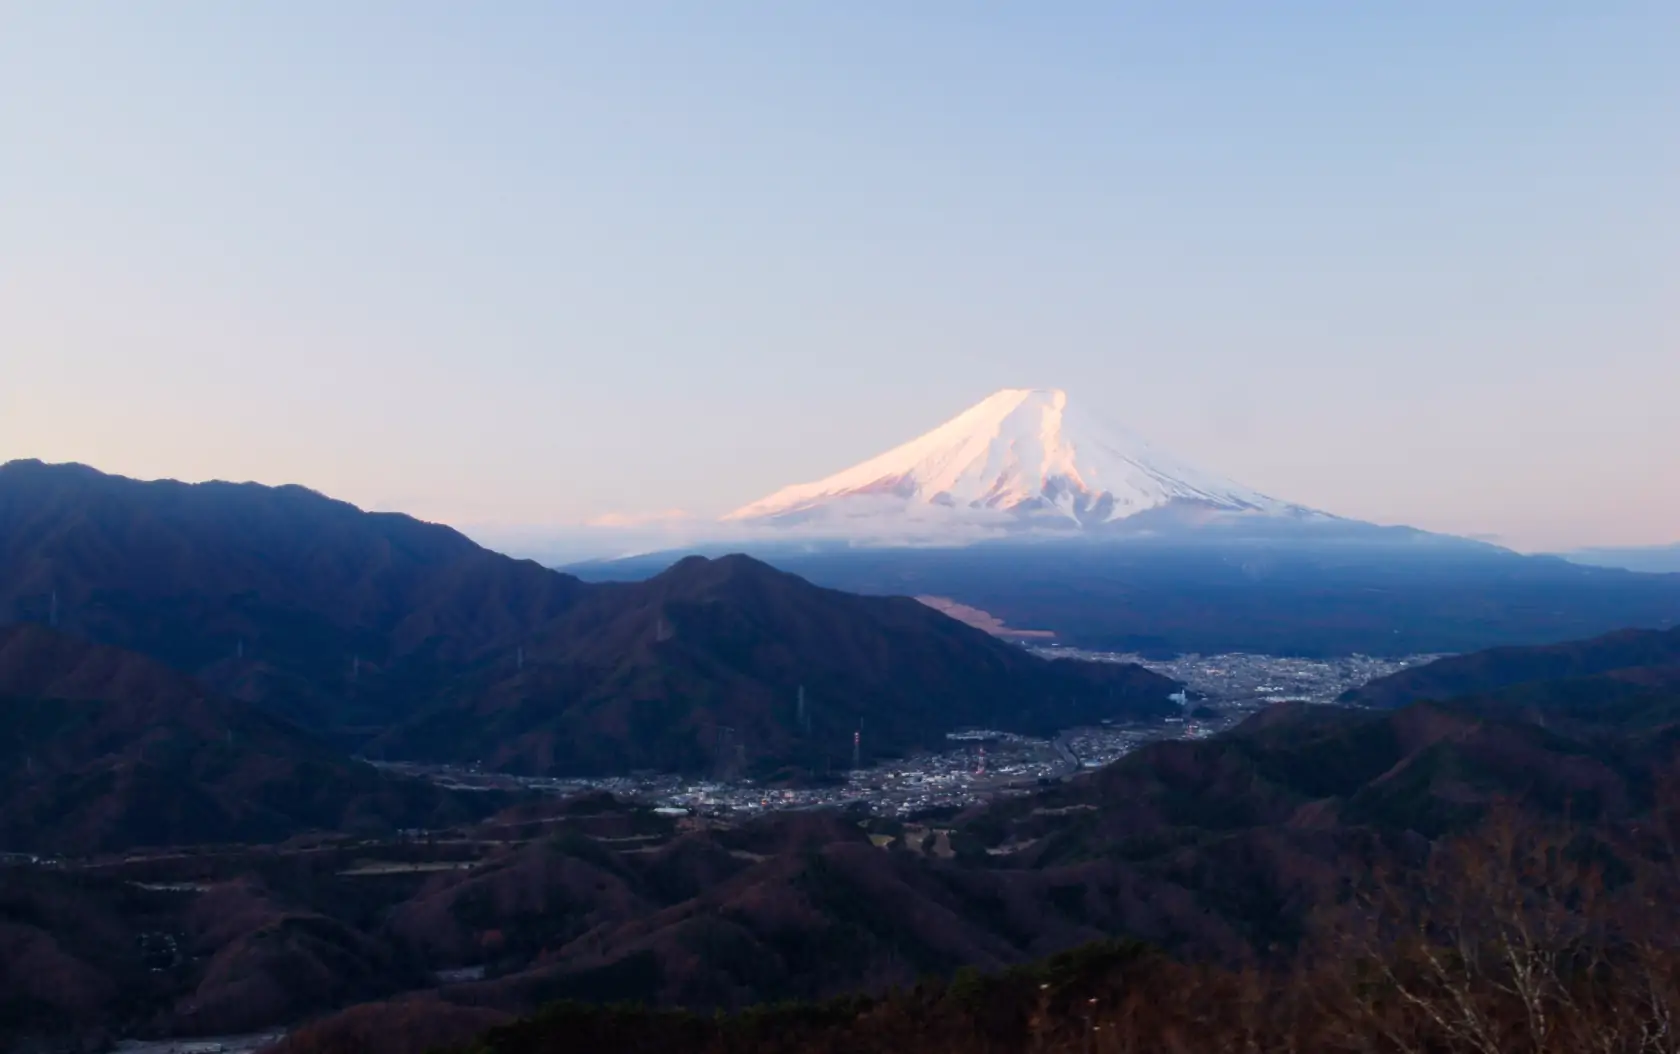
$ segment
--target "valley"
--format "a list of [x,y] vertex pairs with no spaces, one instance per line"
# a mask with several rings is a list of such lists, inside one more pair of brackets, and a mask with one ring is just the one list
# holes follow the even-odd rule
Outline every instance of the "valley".
[[1108,652],[1058,646],[1032,648],[1040,654],[1098,662],[1135,663],[1185,685],[1193,698],[1221,707],[1250,707],[1287,701],[1329,703],[1370,682],[1445,657],[1436,653],[1387,658],[1356,654],[1324,659],[1244,653],[1202,655],[1191,653],[1167,659],[1129,652]]
[[0,350],[0,1054],[1680,1054],[1680,355],[1675,355],[1680,4],[1181,4],[1,3]]
[[[374,1048],[400,1054],[465,1042],[564,1000],[731,1014],[769,1002],[879,997],[964,970],[1007,971],[1098,941],[1127,938],[1212,969],[1270,961],[1311,940],[1354,876],[1472,832],[1503,802],[1518,801],[1531,823],[1570,817],[1618,839],[1662,812],[1658,788],[1674,735],[1675,630],[1623,630],[1605,637],[1452,654],[1105,646],[1074,633],[1009,640],[1007,627],[1052,624],[987,600],[988,633],[907,596],[845,593],[746,555],[688,556],[641,580],[591,582],[486,550],[446,527],[360,510],[299,488],[143,483],[72,466],[8,463],[0,479],[0,667],[0,1036],[40,1049],[104,1049],[119,1041],[224,1043],[285,1029],[284,1052]],[[927,574],[990,566],[928,550]],[[1196,589],[1165,560],[1144,568],[1163,588]],[[1102,569],[1046,548],[1031,566]],[[1465,589],[1443,564],[1432,589]],[[1055,612],[1058,585],[1034,601]]]
[[920,752],[856,769],[837,769],[814,786],[688,778],[662,773],[567,779],[526,776],[458,766],[384,762],[376,766],[453,789],[489,789],[563,795],[598,791],[654,807],[713,816],[748,816],[768,811],[840,808],[867,815],[913,818],[925,812],[966,808],[1000,796],[1017,795],[1109,763],[1152,741],[1203,738],[1227,730],[1266,706],[1293,701],[1327,704],[1375,679],[1441,658],[1429,655],[1390,660],[1357,655],[1332,661],[1245,654],[1184,656],[1171,660],[1054,646],[1030,647],[1045,658],[1142,666],[1186,686],[1190,692],[1180,714],[1147,720],[1121,718],[1061,730],[1048,738],[987,729],[970,729],[948,733],[945,749]]

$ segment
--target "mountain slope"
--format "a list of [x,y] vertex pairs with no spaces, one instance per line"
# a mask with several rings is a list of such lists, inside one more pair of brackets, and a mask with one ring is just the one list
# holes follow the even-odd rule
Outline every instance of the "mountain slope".
[[511,650],[520,635],[569,606],[583,588],[575,579],[485,550],[449,528],[394,514],[368,513],[302,488],[220,483],[143,482],[104,474],[83,466],[20,461],[0,465],[0,621],[47,621],[99,641],[149,654],[179,669],[201,675],[225,694],[252,701],[313,727],[327,729],[387,720],[432,679],[498,649]]
[[1505,647],[1454,656],[1397,672],[1345,694],[1342,701],[1358,705],[1390,708],[1416,701],[1493,693],[1529,683],[1608,676],[1626,683],[1661,681],[1665,670],[1671,676],[1680,676],[1680,629],[1664,630],[1626,630],[1586,640],[1535,647]]
[[375,831],[458,822],[474,816],[486,806],[420,782],[394,777],[343,756],[313,737],[250,706],[215,698],[201,684],[139,655],[92,644],[37,626],[0,627],[0,851],[74,854],[182,844],[276,841],[310,829]]
[[1326,832],[1368,829],[1436,837],[1465,829],[1501,798],[1521,800],[1559,817],[1569,811],[1582,822],[1621,817],[1648,803],[1649,776],[1666,759],[1639,744],[1664,732],[1604,726],[1609,738],[1567,736],[1513,714],[1465,700],[1446,704],[1418,703],[1393,711],[1370,712],[1303,704],[1278,704],[1224,735],[1203,741],[1152,744],[1091,776],[1026,801],[1004,802],[975,814],[971,829],[993,847],[1006,847],[1022,863],[1041,868],[1118,853],[1123,859],[1171,861],[1179,849],[1215,838],[1259,838],[1279,846],[1321,843]]
[[[1574,640],[1630,626],[1662,628],[1680,624],[1680,578],[1578,566],[1555,558],[1525,556],[1487,545],[1393,528],[1367,528],[1364,539],[1336,538],[1321,524],[1308,539],[1230,538],[1222,530],[1127,540],[1125,544],[1011,542],[955,547],[784,547],[762,553],[772,564],[825,587],[866,594],[916,594],[943,597],[985,611],[1008,625],[1055,631],[1060,642],[1101,650],[1211,653],[1236,651],[1306,655],[1461,653],[1496,646]],[[573,569],[588,578],[646,578],[676,558],[661,556]]]
[[1228,923],[1254,947],[1292,943],[1379,858],[1414,866],[1439,840],[1467,832],[1507,802],[1538,822],[1612,828],[1639,825],[1666,806],[1658,788],[1680,742],[1680,691],[1669,690],[1666,705],[1644,706],[1638,714],[1599,713],[1563,727],[1497,701],[1466,699],[1371,712],[1291,703],[1272,707],[1229,733],[1203,741],[1152,744],[1090,776],[1027,798],[997,802],[958,818],[959,831],[988,848],[997,864],[1056,874],[1086,862],[1119,860],[1141,876],[1178,887]]
[[[934,744],[951,728],[978,723],[1043,731],[1092,717],[1162,708],[1170,683],[1136,668],[1052,666],[908,600],[863,599],[823,590],[745,559],[685,563],[647,584],[596,585],[482,549],[450,529],[394,515],[368,513],[296,487],[132,481],[83,468],[20,462],[0,467],[0,615],[57,624],[99,641],[143,652],[203,681],[219,695],[250,702],[376,757],[494,762],[533,771],[617,772],[633,766],[701,770],[783,761],[811,773],[849,764],[852,735],[862,720],[865,756]],[[793,712],[800,684],[812,694],[808,722]]]
[[[1283,704],[1209,741],[1152,743],[1101,771],[1026,797],[996,801],[948,821],[949,829],[868,823],[880,849],[841,816],[783,814],[729,829],[690,832],[657,850],[619,856],[552,843],[527,848],[476,874],[441,877],[399,914],[403,930],[440,937],[417,942],[424,954],[452,964],[485,944],[509,949],[529,935],[500,977],[439,992],[440,1007],[488,1006],[515,1013],[556,997],[707,1008],[897,986],[965,964],[991,969],[1106,934],[1142,939],[1202,962],[1246,962],[1275,957],[1336,929],[1337,911],[1372,873],[1416,874],[1431,855],[1509,801],[1525,831],[1543,832],[1560,821],[1607,836],[1603,845],[1670,858],[1661,845],[1623,836],[1659,830],[1668,809],[1656,779],[1673,756],[1680,704],[1657,724],[1610,709],[1593,712],[1567,733],[1478,697],[1384,711]],[[644,869],[679,861],[691,878],[670,895],[655,894]],[[424,1008],[399,1004],[371,1014],[401,1016]],[[943,842],[957,852],[949,861],[929,850]]]
[[1306,511],[1181,463],[1137,437],[1102,422],[1058,390],[1006,389],[998,392],[930,432],[881,455],[816,482],[791,486],[732,512],[725,521],[777,525],[814,525],[851,531],[909,520],[950,527],[965,525],[1002,530],[1034,525],[1067,528],[1096,528],[1168,506],[1188,506],[1206,512],[1306,515]]
[[1582,549],[1559,554],[1565,559],[1585,565],[1609,567],[1651,573],[1680,574],[1680,542],[1675,544],[1639,547],[1614,547]]
[[1160,653],[1238,651],[1318,655],[1459,652],[1503,644],[1563,640],[1626,626],[1666,627],[1680,623],[1680,578],[1584,567],[1553,557],[1527,557],[1491,544],[1398,526],[1379,526],[1299,507],[1186,466],[1096,418],[1061,391],[1003,390],[918,439],[828,478],[784,489],[730,513],[714,538],[697,548],[574,565],[571,570],[589,580],[641,578],[686,552],[744,551],[825,586],[856,592],[937,596],[987,613],[1005,624],[1053,631],[1061,641],[1095,649]]
[[[946,819],[909,824],[830,813],[780,813],[740,823],[669,819],[601,795],[526,805],[463,833],[495,847],[468,866],[371,886],[315,852],[263,867],[272,893],[211,879],[214,864],[189,854],[170,860],[170,875],[211,886],[192,912],[204,923],[175,975],[144,974],[134,937],[98,912],[146,892],[119,882],[88,902],[87,921],[117,932],[105,941],[12,896],[0,880],[0,945],[9,919],[29,932],[9,935],[30,968],[58,982],[33,986],[38,994],[98,1004],[100,977],[78,978],[53,941],[111,981],[217,986],[217,1000],[182,999],[175,1012],[212,1004],[254,1029],[302,1006],[329,1006],[338,988],[304,981],[361,978],[360,992],[401,985],[412,990],[398,1002],[354,1009],[339,1023],[372,1025],[377,1042],[427,1019],[491,1021],[561,998],[713,1008],[886,988],[963,966],[999,967],[1108,934],[1139,938],[1202,962],[1242,962],[1291,950],[1371,873],[1398,866],[1406,875],[1502,800],[1512,801],[1543,835],[1548,821],[1607,836],[1604,846],[1671,857],[1655,836],[1673,809],[1658,780],[1680,738],[1680,686],[1643,686],[1672,704],[1633,711],[1589,707],[1566,729],[1484,696],[1379,711],[1283,704],[1210,741],[1153,743],[1093,775]],[[484,978],[454,983],[398,975],[380,964],[408,964],[414,971],[482,966]],[[130,922],[134,930],[182,932],[183,923],[168,915]],[[714,588],[741,570],[705,566],[699,588]],[[249,962],[266,999],[249,1000],[242,964]],[[62,1027],[67,1013],[47,1010],[39,1020]],[[275,940],[277,911],[295,920]],[[75,872],[44,873],[58,885]]]
[[[1131,665],[1047,662],[906,598],[863,597],[822,589],[744,556],[689,558],[644,583],[600,585],[525,647],[523,669],[500,669],[377,741],[395,756],[469,757],[528,771],[589,773],[644,767],[694,770],[728,768],[735,749],[758,769],[781,763],[810,774],[848,766],[854,732],[860,731],[865,758],[939,745],[946,732],[969,725],[1042,733],[1108,716],[1168,712],[1173,682]],[[798,700],[801,686],[809,699],[802,721]]]

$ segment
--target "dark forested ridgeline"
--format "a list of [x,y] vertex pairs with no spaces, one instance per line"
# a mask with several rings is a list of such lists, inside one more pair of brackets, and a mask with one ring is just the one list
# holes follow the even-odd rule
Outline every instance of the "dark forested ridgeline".
[[[1215,1051],[1486,1052],[1668,1051],[1674,1049],[1668,1024],[1680,1007],[1680,936],[1666,905],[1679,891],[1673,857],[1568,827],[1535,823],[1504,810],[1473,831],[1442,843],[1421,862],[1373,870],[1352,884],[1343,902],[1325,905],[1309,939],[1287,953],[1244,968],[1184,960],[1134,942],[1099,942],[1040,962],[988,974],[970,970],[926,979],[888,994],[764,1006],[725,1016],[564,1000],[522,1020],[444,992],[358,1009],[297,1030],[280,1048],[287,1054],[347,1054],[352,1051],[418,1052],[437,1042],[474,1054],[548,1054],[585,1049],[680,1054],[838,1054],[857,1050],[967,1054]],[[1672,810],[1664,815],[1667,836],[1680,835]]]
[[[1568,641],[1627,627],[1680,627],[1680,574],[1650,574],[1573,564],[1555,557],[1527,556],[1485,544],[1402,529],[1352,525],[1347,535],[1331,530],[1272,538],[1219,532],[1118,540],[905,549],[746,544],[743,550],[820,585],[861,593],[941,596],[987,612],[1008,626],[1054,632],[1060,642],[1092,649],[1162,654],[1243,652],[1328,657],[1357,653],[1390,656],[1468,652],[1498,646]],[[571,565],[567,569],[588,580],[641,579],[656,573],[682,554],[669,552],[614,561]]]
[[[31,622],[146,655],[194,676],[226,698],[243,700],[373,758],[485,763],[528,772],[581,775],[648,767],[710,772],[720,766],[817,768],[830,758],[849,759],[851,737],[862,728],[870,757],[937,744],[950,729],[976,725],[1042,732],[1101,717],[1165,712],[1174,684],[1137,667],[1046,662],[908,599],[854,596],[820,588],[745,557],[682,561],[648,583],[598,586],[484,549],[449,528],[394,514],[367,513],[299,487],[134,481],[81,466],[13,462],[0,467],[0,622]],[[802,716],[796,703],[802,686],[810,704]]]
[[[707,834],[723,854],[690,845],[682,859],[723,878],[694,900],[618,929],[579,919],[579,937],[558,937],[545,965],[483,983],[356,1010],[297,1034],[296,1050],[350,1049],[369,1034],[395,1035],[435,1016],[441,1027],[477,1028],[486,1009],[510,1019],[543,998],[574,1000],[485,1035],[476,1050],[543,1051],[582,1037],[617,1048],[712,1051],[1225,1049],[1294,1050],[1578,1050],[1589,1035],[1638,1051],[1637,1036],[1676,1007],[1679,932],[1664,905],[1678,894],[1680,695],[1656,666],[1642,667],[1638,699],[1608,693],[1599,708],[1584,704],[1579,681],[1523,683],[1524,694],[1568,682],[1563,705],[1513,705],[1498,691],[1380,710],[1282,704],[1209,741],[1155,743],[1084,779],[923,826],[872,820],[865,830],[810,821],[800,834]],[[1045,962],[1042,955],[1104,936],[1141,942]],[[1511,995],[1517,971],[1537,985],[1527,1003]],[[799,1005],[751,1010],[749,1004],[792,1000]],[[711,1017],[714,1007],[745,1008],[737,1016]],[[947,841],[955,854],[944,860],[929,848]],[[644,1009],[602,1009],[624,999]]]

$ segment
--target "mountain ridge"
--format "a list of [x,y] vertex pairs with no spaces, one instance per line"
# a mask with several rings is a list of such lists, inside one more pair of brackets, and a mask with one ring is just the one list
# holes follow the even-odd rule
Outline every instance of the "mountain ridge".
[[[177,1029],[255,1029],[377,998],[298,1032],[294,1050],[424,1050],[560,999],[710,1010],[910,987],[965,966],[994,970],[1103,937],[1139,938],[1204,965],[1261,966],[1339,933],[1337,909],[1367,910],[1349,896],[1373,875],[1409,873],[1508,806],[1529,830],[1606,837],[1600,848],[1669,855],[1660,838],[1674,801],[1661,782],[1680,737],[1680,681],[1656,689],[1640,711],[1601,706],[1590,696],[1567,727],[1543,713],[1480,696],[1382,710],[1281,703],[1208,740],[1153,742],[1102,769],[1017,798],[906,822],[836,813],[788,812],[736,821],[677,820],[599,793],[523,805],[458,833],[489,847],[462,867],[370,880],[337,873],[352,859],[411,859],[412,845],[253,859],[236,870],[194,853],[119,865],[95,875],[56,869],[13,870],[0,885],[12,954],[0,957],[0,977],[38,1000],[22,1024],[41,1033],[87,1022],[122,1028],[141,1011]],[[752,565],[689,565],[674,577],[700,595]],[[143,933],[188,933],[187,954],[157,973]],[[1659,907],[1674,898],[1667,884],[1632,889]],[[576,1048],[576,1035],[558,1030],[552,1050]],[[120,1006],[107,995],[122,985],[140,997]],[[158,882],[198,884],[199,892],[159,889]],[[371,1038],[324,1041],[346,1028]],[[960,973],[951,990],[974,991]]]
[[[974,725],[1041,734],[1110,716],[1170,713],[1173,682],[1130,665],[1046,661],[906,597],[866,597],[823,588],[738,553],[716,559],[688,557],[645,582],[605,584],[530,640],[521,669],[506,668],[375,741],[377,745],[419,756],[441,747],[457,751],[474,744],[493,765],[525,771],[594,771],[605,757],[621,768],[702,768],[719,765],[724,742],[738,744],[751,757],[788,764],[812,774],[848,766],[854,731],[862,734],[866,758],[940,746],[947,731]],[[544,697],[568,698],[565,710],[532,707],[527,700]],[[608,743],[590,728],[628,728],[628,737]],[[809,703],[802,729],[796,699],[808,689]],[[689,700],[679,711],[665,700]]]
[[[1523,555],[1479,542],[1415,533],[1403,528],[1371,528],[1361,537],[1337,541],[1322,524],[1307,538],[1269,540],[1219,531],[1183,532],[1172,537],[1130,537],[1121,545],[1090,537],[1058,541],[1022,540],[921,548],[781,545],[754,549],[755,554],[818,585],[860,593],[937,595],[988,612],[1007,624],[1053,631],[1060,642],[1092,650],[1157,654],[1248,652],[1326,657],[1356,653],[1391,656],[1469,652],[1500,645],[1576,640],[1624,627],[1667,628],[1680,623],[1680,578],[1581,566],[1553,557]],[[650,577],[682,554],[665,552],[654,557],[569,566],[570,571],[594,582]]]
[[[253,704],[369,756],[465,762],[496,755],[534,772],[557,774],[556,765],[599,775],[603,764],[707,770],[721,753],[745,751],[747,762],[802,759],[807,768],[848,760],[856,722],[865,721],[868,752],[895,753],[941,743],[944,732],[980,720],[1019,730],[1164,707],[1172,684],[1145,671],[1089,664],[1079,672],[1042,661],[910,600],[854,597],[826,590],[742,556],[679,563],[645,584],[595,584],[481,548],[454,530],[394,514],[371,514],[300,487],[133,481],[87,468],[24,462],[0,466],[0,618],[55,624],[99,642],[147,654],[199,679],[217,693]],[[803,683],[820,702],[811,731],[794,738],[793,699]]]
[[257,703],[300,723],[320,727],[385,720],[404,707],[405,674],[474,662],[512,645],[523,630],[563,611],[585,588],[576,578],[484,549],[452,528],[393,513],[368,513],[304,487],[217,482],[138,481],[83,466],[19,461],[0,464],[0,621],[48,622],[107,644],[147,654],[200,677],[225,694]]
[[1633,684],[1664,683],[1670,675],[1680,680],[1680,628],[1665,630],[1626,629],[1583,640],[1536,646],[1511,646],[1448,657],[1391,674],[1343,694],[1342,703],[1390,709],[1416,702],[1470,696],[1485,696],[1539,682],[1596,680],[1602,691],[1610,680]]

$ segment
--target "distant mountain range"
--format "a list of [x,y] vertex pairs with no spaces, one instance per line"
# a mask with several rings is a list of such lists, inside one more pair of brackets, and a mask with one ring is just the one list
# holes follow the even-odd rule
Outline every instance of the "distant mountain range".
[[1576,563],[1594,566],[1609,567],[1649,573],[1680,574],[1680,542],[1675,544],[1643,547],[1611,547],[1579,549],[1560,554],[1563,558]]
[[[1241,652],[1314,656],[1434,654],[1576,639],[1625,627],[1665,628],[1680,625],[1680,577],[1601,568],[1397,529],[1369,528],[1362,538],[1197,534],[1109,542],[998,542],[959,547],[861,547],[788,544],[764,548],[756,554],[819,585],[866,594],[914,594],[990,615],[989,623],[1055,633],[1055,641],[1095,649],[1159,654]],[[642,579],[681,554],[663,553],[647,557],[572,565],[568,570],[589,580]]]
[[1040,732],[1101,717],[1160,712],[1175,685],[1140,668],[1042,661],[914,601],[851,597],[821,589],[747,558],[685,561],[646,585],[595,584],[483,549],[451,529],[392,514],[372,514],[299,487],[133,481],[78,466],[15,462],[0,467],[0,618],[43,624],[151,657],[194,676],[222,697],[244,701],[375,757],[502,764],[532,773],[591,774],[646,767],[695,771],[818,772],[849,765],[855,732],[867,758],[938,745],[949,730],[977,724]]

